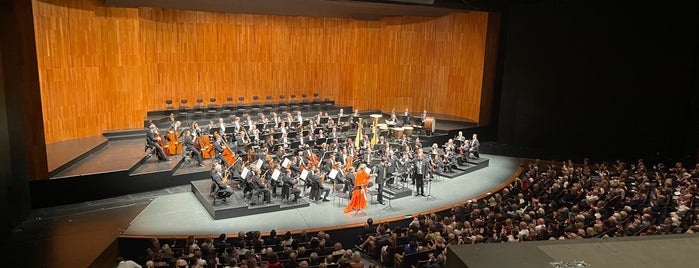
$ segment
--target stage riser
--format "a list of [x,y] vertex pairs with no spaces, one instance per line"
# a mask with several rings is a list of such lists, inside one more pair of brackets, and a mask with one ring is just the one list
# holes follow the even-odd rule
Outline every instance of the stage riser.
[[392,189],[385,187],[383,191],[383,196],[389,198],[393,200],[405,197],[408,197],[412,195],[412,190],[409,188],[404,188],[397,190]]
[[443,177],[450,178],[450,179],[455,178],[462,175],[467,174],[486,167],[489,165],[489,159],[483,158],[479,158],[481,159],[475,159],[477,160],[472,159],[468,161],[469,165],[467,166],[459,166],[459,169],[456,169],[454,173],[437,172],[437,174]]
[[[213,199],[209,193],[212,182],[211,179],[204,179],[190,182],[192,192],[194,193],[198,200],[207,211],[211,217],[215,220],[238,217],[273,212],[311,206],[305,199],[299,198],[298,203],[288,203],[284,201],[277,200],[270,204],[248,205],[242,197],[242,190],[235,190],[234,194],[227,198],[226,204],[221,199],[217,200],[214,206]],[[277,192],[280,193],[281,189],[280,187]]]

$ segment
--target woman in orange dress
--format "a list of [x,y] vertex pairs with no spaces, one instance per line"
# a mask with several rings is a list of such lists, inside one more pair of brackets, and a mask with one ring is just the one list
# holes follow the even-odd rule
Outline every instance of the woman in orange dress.
[[372,175],[366,173],[366,164],[361,164],[358,168],[358,170],[356,174],[354,190],[353,190],[351,199],[347,207],[345,208],[344,213],[348,213],[354,210],[360,211],[366,207],[366,199],[365,195],[368,189],[366,189]]

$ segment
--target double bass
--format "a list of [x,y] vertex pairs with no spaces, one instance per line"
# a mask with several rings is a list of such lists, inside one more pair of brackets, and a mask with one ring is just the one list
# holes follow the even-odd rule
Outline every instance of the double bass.
[[155,135],[154,136],[157,141],[158,145],[162,148],[163,148],[163,151],[166,157],[169,157],[170,155],[170,154],[169,150],[165,149],[169,146],[165,144],[165,141],[159,132],[159,131],[156,127],[155,131]]
[[215,148],[212,146],[210,137],[207,135],[200,132],[196,121],[194,121],[191,126],[196,134],[196,138],[194,144],[195,147],[200,150],[204,159],[208,159],[215,156]]
[[178,131],[176,126],[174,126],[167,132],[166,137],[168,141],[168,145],[166,147],[168,148],[169,154],[174,155],[174,154],[178,154],[182,152],[182,144],[179,140],[181,135],[182,134]]

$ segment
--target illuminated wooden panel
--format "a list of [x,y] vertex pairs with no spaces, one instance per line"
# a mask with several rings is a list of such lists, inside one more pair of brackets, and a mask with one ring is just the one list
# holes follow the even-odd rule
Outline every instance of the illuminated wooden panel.
[[263,98],[269,94],[277,101],[279,95],[314,93],[363,109],[402,110],[407,107],[412,111],[427,109],[431,112],[460,116],[478,120],[479,115],[488,14],[479,12],[459,13],[437,18],[399,17],[373,21],[362,21],[338,18],[321,18],[231,14],[145,8],[105,8],[99,0],[70,1],[66,0],[34,1],[34,16],[46,138],[47,143],[82,137],[98,135],[105,130],[141,127],[146,111],[164,108],[164,99],[187,99],[191,106],[198,97],[206,102],[212,97],[222,102],[227,97],[244,96],[249,102],[255,94]]

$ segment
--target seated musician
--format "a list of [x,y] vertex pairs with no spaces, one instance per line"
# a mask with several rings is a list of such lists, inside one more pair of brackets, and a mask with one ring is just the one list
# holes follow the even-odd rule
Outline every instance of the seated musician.
[[[226,128],[223,117],[218,119],[218,124],[215,126],[221,129],[220,130],[219,134],[224,135],[225,135],[226,132],[225,131]],[[209,133],[212,134],[214,133]]]
[[260,142],[260,131],[258,130],[256,125],[252,125],[252,127],[248,134],[248,135],[251,140],[251,142],[256,143],[256,144]]
[[291,141],[290,140],[288,137],[288,133],[283,133],[278,142],[280,145],[281,143],[281,147],[288,148],[290,144]]
[[163,149],[158,143],[162,138],[159,136],[156,137],[157,131],[157,127],[153,124],[152,123],[149,127],[150,130],[146,132],[146,139],[148,146],[153,147],[158,159],[162,161],[170,161],[170,160],[165,154]]
[[414,151],[417,152],[417,150],[422,149],[422,144],[419,140],[419,138],[416,138],[415,141],[413,148]]
[[213,135],[214,129],[215,127],[216,129],[216,125],[215,125],[213,120],[209,120],[209,122],[208,124],[203,130],[204,133],[209,135]]
[[431,155],[435,155],[440,154],[440,150],[437,143],[433,143],[432,147],[430,149],[430,153]]
[[343,192],[347,192],[353,189],[355,184],[355,175],[356,177],[355,168],[351,166],[348,169],[348,170],[345,175],[344,181],[344,185]]
[[271,117],[268,122],[272,124],[274,128],[278,128],[279,124],[282,120],[281,119],[277,114],[276,112],[271,112]]
[[411,114],[409,114],[409,109],[406,107],[404,110],[404,112],[403,116],[407,117]]
[[274,151],[276,142],[275,142],[273,137],[272,135],[268,135],[263,143],[263,147],[270,151]]
[[468,157],[469,159],[471,153],[470,148],[470,140],[464,140],[460,147],[459,146],[460,155],[462,155],[458,158],[459,164],[463,165],[468,163]]
[[184,139],[183,143],[184,145],[191,153],[195,158],[197,162],[200,167],[203,167],[203,158],[201,152],[196,148],[195,147],[194,142],[195,136],[188,128],[184,133]]
[[371,143],[369,139],[368,135],[364,134],[360,143],[360,146],[361,150],[365,150],[364,151],[370,148],[371,147]]
[[343,108],[341,108],[339,109],[338,118],[339,118],[343,116],[344,116],[344,112]]
[[265,113],[259,113],[258,118],[259,116],[258,122],[259,124],[263,124],[263,129],[266,129],[267,125],[269,122],[269,121],[264,114]]
[[318,132],[317,138],[320,139],[325,138],[325,137],[324,133],[322,129],[319,129]]
[[300,124],[301,126],[303,123],[303,119],[302,115],[300,111],[297,111],[296,114],[296,122]]
[[215,151],[215,155],[214,159],[218,160],[224,167],[227,167],[229,164],[223,155],[223,153],[226,147],[226,143],[225,143],[220,135],[215,135],[215,140],[213,144]]
[[443,146],[445,148],[445,152],[447,150],[453,150],[457,147],[456,146],[453,139],[449,139]]
[[328,118],[328,122],[327,120],[326,127],[329,128],[334,128],[335,126],[335,122],[333,118],[329,117]]
[[466,140],[465,136],[464,136],[462,131],[459,131],[457,135],[457,136],[454,137],[454,141],[455,141],[457,146],[459,146]]
[[424,123],[428,115],[426,109],[424,109],[422,114],[421,117],[422,122]]
[[290,113],[286,113],[286,117],[285,121],[290,128],[293,127],[294,124],[293,124],[295,121],[293,116],[292,113],[288,112]]
[[329,138],[339,138],[339,132],[338,134],[337,129],[336,127],[332,127],[331,131],[328,135]]
[[255,124],[252,120],[250,115],[247,115],[245,119],[245,125],[248,129],[248,131],[252,130],[252,126],[253,127],[255,126]]
[[294,196],[292,201],[297,202],[299,197],[301,193],[301,189],[300,191],[297,186],[298,180],[293,177],[295,176],[292,176],[292,171],[289,169],[285,169],[284,173],[281,175],[283,184],[282,189],[282,198],[287,198],[287,199],[292,195]]
[[238,117],[236,116],[233,121],[233,126],[236,133],[240,132],[241,130],[242,125],[240,121],[241,120],[240,117]]
[[212,175],[212,179],[213,181],[216,185],[218,187],[217,196],[222,197],[224,202],[227,200],[225,199],[229,197],[233,194],[233,190],[228,185],[223,183],[222,180],[223,178],[222,167],[220,164],[216,163],[213,168]]
[[317,191],[317,195],[316,196],[312,196],[310,197],[314,200],[318,200],[321,196],[321,194],[323,194],[322,201],[325,202],[331,201],[327,198],[330,192],[329,188],[324,187],[323,183],[321,180],[320,170],[316,169],[313,169],[313,174],[308,176],[312,177],[310,179],[312,191]]
[[289,128],[287,126],[286,122],[282,121],[279,125],[279,126],[277,130],[277,131],[285,134],[289,132]]
[[321,112],[319,111],[317,115],[314,118],[316,122],[321,122],[321,118],[325,117],[323,116],[323,112]]
[[270,203],[272,203],[271,198],[271,192],[262,181],[262,174],[260,174],[260,170],[255,167],[253,167],[251,171],[252,172],[252,176],[250,178],[252,185],[252,189],[258,193],[263,195],[263,202]]
[[401,125],[395,113],[393,113],[390,118],[386,120],[386,124],[389,125]]

